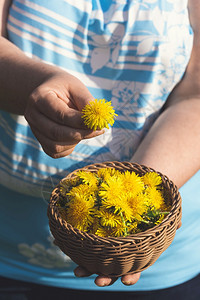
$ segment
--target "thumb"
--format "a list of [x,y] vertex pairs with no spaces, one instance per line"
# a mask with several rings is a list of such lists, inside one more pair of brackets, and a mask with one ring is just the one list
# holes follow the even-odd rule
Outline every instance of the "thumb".
[[87,104],[91,101],[95,99],[84,84],[78,79],[76,78],[74,78],[73,82],[70,84],[69,89],[70,97],[73,102],[79,111],[81,111],[85,106]]

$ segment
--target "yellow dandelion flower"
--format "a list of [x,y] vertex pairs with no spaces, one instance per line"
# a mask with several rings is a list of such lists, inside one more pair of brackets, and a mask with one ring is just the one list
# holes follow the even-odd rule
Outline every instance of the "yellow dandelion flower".
[[81,230],[86,231],[88,227],[92,224],[93,220],[92,214],[94,213],[94,208],[93,210],[94,205],[94,201],[92,197],[88,198],[86,198],[81,195],[77,194],[75,199],[71,200],[68,205],[66,217],[67,222],[73,226],[74,227]]
[[122,223],[121,225],[117,225],[117,226],[112,228],[111,231],[111,236],[119,237],[126,236],[127,234],[127,229]]
[[103,207],[108,209],[112,208],[113,209],[115,214],[122,212],[124,213],[126,218],[129,219],[131,218],[131,210],[128,204],[126,194],[122,193],[123,186],[120,177],[113,177],[115,176],[108,178],[107,182],[103,182],[101,185],[101,189],[99,191],[99,195],[102,199],[102,205]]
[[94,101],[90,101],[90,103],[86,105],[85,106],[82,110],[83,114],[82,118],[84,119],[84,122],[87,127],[94,130],[106,128],[109,128],[109,124],[112,126],[114,123],[115,118],[117,115],[111,105],[111,102],[108,102],[104,99],[95,99]]
[[133,222],[129,224],[128,224],[127,228],[128,234],[133,234],[137,233],[138,228],[137,227],[138,223],[137,222]]
[[118,171],[113,168],[100,168],[97,172],[97,177],[103,180],[104,181],[108,181],[106,180],[115,175],[116,177],[117,175],[119,171]]
[[88,184],[95,187],[96,189],[98,181],[97,179],[97,175],[96,177],[95,173],[86,171],[78,171],[76,175],[85,183],[83,184]]
[[126,229],[122,226],[118,225],[117,227],[112,227],[114,228],[108,227],[99,227],[97,231],[96,230],[95,234],[102,237],[119,237],[124,236],[126,235],[125,230]]
[[100,227],[96,230],[95,235],[97,235],[101,237],[108,237],[113,235],[112,233],[112,229],[107,227],[102,228],[104,227]]
[[150,172],[146,173],[143,177],[143,180],[144,184],[150,187],[156,187],[162,183],[162,180],[160,175],[155,172]]
[[99,218],[95,217],[95,211],[97,210],[94,210],[93,218],[92,223],[88,226],[87,231],[88,233],[95,234],[98,229],[100,226],[99,222]]
[[123,174],[122,174],[121,178],[123,185],[124,192],[128,195],[126,196],[130,195],[130,197],[134,197],[138,194],[142,192],[144,188],[144,184],[141,178],[136,173],[127,171]]
[[80,185],[73,187],[66,195],[72,199],[74,199],[78,196],[82,196],[86,198],[89,198],[91,194],[92,196],[93,194],[96,190],[96,186],[89,186],[84,184],[80,184]]
[[122,182],[120,178],[121,177],[116,177],[112,176],[114,177],[109,177],[106,182],[102,182],[101,187],[99,191],[99,193],[100,197],[105,198],[110,198],[119,197],[121,195],[121,191],[123,187]]
[[145,195],[142,193],[141,193],[136,196],[128,199],[129,207],[131,208],[131,212],[132,218],[133,219],[140,221],[142,220],[142,217],[141,217],[147,210],[147,201]]
[[116,227],[117,225],[122,223],[122,220],[120,216],[115,214],[109,210],[105,209],[99,209],[101,210],[97,211],[95,215],[100,219],[100,224],[104,227]]
[[132,219],[132,212],[131,208],[126,200],[126,196],[124,195],[120,195],[117,197],[110,197],[110,192],[108,196],[106,194],[106,198],[104,199],[102,199],[102,204],[103,208],[109,209],[113,209],[114,213],[114,214],[119,215],[122,213],[125,219],[130,220]]
[[74,186],[76,186],[78,181],[77,178],[75,178],[69,179],[67,178],[63,180],[60,183],[60,189],[59,189],[62,195],[66,195],[67,192]]
[[123,195],[118,195],[114,190],[113,192],[112,188],[111,188],[106,191],[100,191],[99,194],[102,199],[102,206],[107,209],[111,209],[110,208],[114,209],[114,213],[116,213],[120,211],[122,206],[123,206],[123,202],[124,198]]
[[156,209],[160,209],[162,210],[165,205],[164,199],[161,192],[154,187],[153,188],[149,187],[148,187],[145,192],[145,194],[148,206],[152,206]]

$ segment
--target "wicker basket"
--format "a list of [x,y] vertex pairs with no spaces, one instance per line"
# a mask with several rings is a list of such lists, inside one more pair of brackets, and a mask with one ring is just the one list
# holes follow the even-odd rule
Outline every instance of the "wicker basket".
[[[162,179],[163,186],[168,192],[172,201],[172,207],[170,212],[160,224],[143,232],[125,237],[100,237],[93,234],[88,234],[72,227],[72,226],[62,219],[59,213],[59,208],[55,205],[59,198],[59,185],[53,190],[48,208],[48,213],[50,229],[55,239],[55,244],[77,264],[85,268],[92,273],[107,275],[117,277],[127,274],[139,272],[151,266],[168,247],[174,239],[177,227],[181,219],[181,198],[176,186],[165,176],[158,172]],[[154,170],[145,166],[127,162],[104,162],[106,163],[92,164],[80,170],[87,170],[91,172],[95,172],[101,168],[114,168],[121,171],[132,171],[141,176],[146,173]],[[77,170],[68,175],[67,178],[74,177]]]

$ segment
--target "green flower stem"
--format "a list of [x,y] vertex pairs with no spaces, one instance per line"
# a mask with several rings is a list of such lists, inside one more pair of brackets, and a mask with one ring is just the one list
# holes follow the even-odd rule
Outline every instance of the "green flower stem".
[[147,221],[143,219],[143,220],[140,221],[144,223],[146,224],[149,224],[153,222]]
[[120,214],[124,227],[125,231],[124,236],[125,236],[129,235],[127,233],[127,229],[126,224],[122,213],[120,210]]

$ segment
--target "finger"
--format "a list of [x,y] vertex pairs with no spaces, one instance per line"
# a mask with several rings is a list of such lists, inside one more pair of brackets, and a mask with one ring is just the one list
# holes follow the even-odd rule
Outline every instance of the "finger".
[[[38,130],[33,126],[31,126],[31,129],[34,135],[41,145],[43,149],[46,154],[53,158],[59,158],[67,156],[73,152],[75,147],[80,141],[80,140],[76,138],[77,135],[75,137],[75,138],[71,138],[71,140],[66,140],[65,142],[55,141],[51,140],[48,136],[46,136]],[[100,135],[101,134],[100,131],[96,131],[87,136],[89,138]]]
[[132,274],[124,275],[122,276],[121,280],[124,285],[133,285],[139,280],[141,273],[134,273],[136,274]]
[[[106,276],[104,276],[100,275],[102,276],[97,276],[97,278],[95,280],[95,284],[100,287],[107,286],[108,286],[114,283],[118,278],[113,278]],[[74,271],[75,276],[80,277],[87,277],[93,274],[85,269],[85,268],[78,266]]]
[[44,146],[42,146],[44,152],[49,156],[55,159],[56,159],[68,156],[69,155],[74,151],[75,147],[71,147],[61,152],[52,152],[47,148]]
[[181,220],[177,226],[177,231],[182,225],[182,223]]
[[39,142],[43,149],[46,154],[53,158],[59,158],[67,156],[72,153],[76,145],[77,144],[70,144],[66,145],[66,144],[53,141],[48,138],[42,134],[36,129],[33,127],[32,126],[32,131],[36,138]]
[[80,142],[82,139],[86,139],[94,137],[100,135],[104,133],[104,130],[98,130],[94,131],[90,129],[82,129],[74,128],[58,124],[57,124],[53,121],[44,115],[43,115],[38,112],[33,112],[31,116],[28,120],[28,121],[31,126],[32,130],[34,129],[34,132],[39,136],[43,135],[45,137],[51,140],[51,144],[53,141],[58,142],[62,145],[68,145],[72,144],[74,145]]
[[40,113],[53,121],[58,124],[65,125],[69,127],[76,128],[86,128],[81,112],[75,109],[69,107],[62,99],[57,97],[56,93],[52,92],[54,91],[49,91],[49,92],[45,94],[46,95],[42,97],[36,96],[37,99],[33,98],[31,99],[31,103],[29,108],[28,110],[28,114],[26,111],[26,117],[29,121],[34,118],[34,113],[37,114],[39,110]]
[[73,144],[72,142],[70,143],[64,143],[51,140],[33,126],[32,125],[31,129],[34,135],[41,145],[45,153],[54,158],[64,157],[65,156],[71,154],[78,142]]
[[74,76],[73,80],[74,80],[73,84],[69,84],[69,90],[70,98],[78,109],[80,111],[83,109],[86,104],[95,99],[91,94],[84,84],[76,78]]
[[74,273],[76,277],[87,277],[93,274],[85,269],[85,268],[79,266],[75,268]]
[[103,287],[112,285],[112,284],[119,278],[115,277],[116,278],[107,276],[99,275],[101,276],[97,276],[95,280],[95,284],[100,287]]

